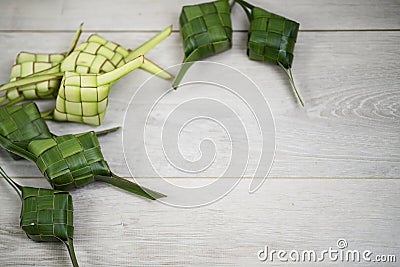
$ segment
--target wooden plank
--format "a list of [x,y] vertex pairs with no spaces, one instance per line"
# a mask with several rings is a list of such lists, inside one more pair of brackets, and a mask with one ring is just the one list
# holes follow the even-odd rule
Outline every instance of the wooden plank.
[[[245,53],[245,33],[234,34],[235,44],[233,49],[210,59],[236,68],[246,74],[258,85],[268,101],[275,119],[277,148],[274,163],[270,173],[271,177],[379,177],[398,178],[400,171],[400,147],[399,80],[400,56],[398,52],[399,32],[341,32],[331,33],[309,32],[300,34],[293,69],[297,84],[307,105],[303,110],[295,101],[286,77],[277,66],[247,60]],[[6,81],[14,57],[21,50],[40,52],[65,50],[72,33],[2,33],[0,47],[0,81]],[[216,140],[220,162],[207,171],[192,175],[203,177],[217,177],[223,171],[231,153],[225,149],[231,143],[222,129],[217,130],[211,125],[199,124],[186,128],[180,144],[186,157],[195,158],[200,156],[198,146],[203,138],[208,136]],[[117,82],[111,91],[109,108],[101,129],[121,125],[129,100],[135,91],[150,75],[138,70]],[[122,150],[122,131],[100,138],[105,156],[116,173],[129,177]],[[175,33],[149,53],[148,57],[163,66],[175,65],[182,60],[182,52],[179,34]],[[10,166],[10,176],[41,176],[33,164],[22,161],[13,161],[4,151],[0,151],[0,162]],[[157,114],[163,114],[186,99],[200,94],[189,90],[179,90],[166,96],[158,107]],[[153,33],[103,33],[105,37],[130,47],[135,47],[150,37]],[[189,176],[168,165],[163,154],[159,148],[150,151],[163,175],[171,177]],[[95,128],[84,125],[49,122],[52,130],[58,134],[85,131]],[[254,128],[255,122],[236,97],[228,96],[222,100],[228,105],[235,107],[244,114],[242,120]],[[251,156],[246,176],[251,176],[257,165],[256,152],[261,149],[256,139],[249,147]],[[153,176],[145,165],[146,155],[136,154],[138,161],[135,170],[138,176]],[[204,96],[219,98],[224,95],[217,90],[204,92]],[[140,99],[134,106],[140,112],[140,107],[152,104],[145,99]],[[162,117],[154,116],[153,125],[162,126]],[[161,92],[169,88],[169,82],[164,82],[162,87],[155,89]],[[180,115],[173,119],[179,121]],[[144,141],[137,140],[138,144]]]
[[[174,208],[155,202],[149,202],[98,183],[72,192],[74,199],[75,243],[78,260],[82,266],[153,266],[157,265],[180,266],[255,266],[259,264],[256,253],[266,245],[271,249],[294,250],[314,250],[319,251],[330,248],[336,249],[336,240],[343,238],[347,240],[349,249],[362,251],[368,249],[376,254],[393,254],[399,257],[400,245],[400,211],[398,207],[398,194],[400,187],[398,180],[347,180],[269,179],[257,193],[251,195],[247,193],[247,180],[241,182],[233,191],[220,201],[204,207],[193,209]],[[0,219],[0,261],[2,266],[69,266],[69,258],[62,244],[36,243],[29,240],[18,226],[20,202],[13,190],[1,178],[0,183],[0,201],[2,208]],[[47,186],[43,179],[17,179],[19,183],[27,185]],[[189,179],[188,183],[195,187],[203,179]],[[343,262],[324,261],[326,265],[343,266]],[[279,261],[264,262],[279,267]],[[362,262],[362,266],[376,266],[371,263]],[[385,267],[397,265],[385,263]]]
[[[161,0],[153,1],[150,5],[147,0],[131,1],[127,0],[115,1],[102,0],[96,1],[95,6],[92,2],[75,0],[71,1],[40,1],[6,0],[0,2],[0,30],[20,30],[24,31],[29,30],[73,31],[81,22],[85,22],[85,30],[122,31],[157,31],[170,24],[174,24],[174,29],[178,30],[178,17],[182,6],[192,4],[199,3],[199,1],[190,0],[180,0],[173,3]],[[341,0],[335,1],[321,0],[317,1],[309,0],[273,0],[266,2],[259,0],[252,1],[252,3],[300,22],[302,30],[349,30],[382,29],[399,29],[400,23],[400,3],[396,0],[383,0],[378,3],[373,0]],[[246,30],[248,25],[242,10],[237,5],[233,12],[234,30]]]

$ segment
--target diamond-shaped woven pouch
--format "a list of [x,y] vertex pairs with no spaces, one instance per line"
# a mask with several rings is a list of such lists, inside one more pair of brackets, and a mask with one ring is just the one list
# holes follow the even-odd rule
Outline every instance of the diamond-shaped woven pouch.
[[247,52],[250,59],[264,61],[268,61],[276,63],[281,63],[286,68],[290,68],[293,60],[293,53],[299,28],[299,24],[296,22],[275,14],[269,12],[260,8],[256,7],[252,9],[250,26],[248,36],[248,48]]
[[[183,6],[179,20],[180,24],[180,31],[183,41],[183,45],[185,54],[184,63],[197,61],[227,50],[232,47],[232,27],[230,13],[230,7],[227,0],[218,0],[220,1],[209,2],[197,5]],[[190,64],[184,64],[175,79],[173,85],[175,89],[179,84]]]
[[35,241],[68,241],[68,239],[73,239],[73,233],[74,229],[73,224],[73,208],[71,195],[67,192],[40,188],[22,187],[22,194],[21,227],[27,234],[29,238]]
[[[65,54],[35,54],[27,52],[21,52],[17,57],[14,65],[11,70],[10,81],[15,81],[33,74],[37,74],[53,67],[58,66],[58,68],[53,68],[55,73],[60,71],[59,65],[65,57]],[[50,98],[54,97],[55,93],[59,88],[60,80],[48,80],[40,83],[13,88],[7,91],[7,97],[9,101],[14,101],[21,98],[26,99],[31,99]]]
[[[38,75],[47,75],[60,73],[61,69],[60,70],[61,63],[65,58],[75,47],[82,31],[82,23],[77,30],[68,51],[64,53],[38,54],[27,52],[23,52],[19,53],[11,70],[10,83],[18,81],[22,84],[6,89],[6,93],[0,98],[0,102],[3,102],[7,100],[7,105],[12,105],[24,99],[54,98],[56,96],[60,83],[61,78],[48,76],[48,78],[38,82],[30,82],[30,77]],[[2,86],[0,86],[0,90],[5,90]]]
[[[50,138],[52,135],[49,130],[46,123],[41,117],[39,110],[37,108],[36,104],[31,102],[29,103],[25,103],[20,105],[16,105],[7,107],[0,107],[0,134],[15,143],[22,147],[26,148],[29,142],[36,139],[46,138]],[[19,159],[20,157],[14,154],[10,154],[16,159]]]
[[248,33],[247,53],[249,58],[253,60],[271,62],[277,64],[284,70],[290,81],[292,87],[300,103],[304,106],[303,101],[295,85],[291,69],[293,60],[293,53],[299,29],[299,23],[276,14],[267,11],[261,8],[254,6],[243,0],[234,0],[240,5],[241,5],[250,21],[250,25]]
[[56,101],[56,106],[54,110],[53,117],[55,120],[62,121],[81,122],[93,125],[100,125],[104,117],[108,103],[108,96],[110,88],[109,84],[98,86],[97,83],[97,75],[93,74],[79,75],[81,74],[70,72],[66,72],[61,84]]
[[185,60],[199,60],[229,49],[232,45],[232,30],[229,5],[227,0],[222,0],[220,1],[210,2],[197,5],[187,6],[183,6],[180,18],[180,31],[182,36],[185,53]]
[[143,55],[117,68],[104,74],[81,74],[73,72],[66,72],[61,82],[61,84],[56,101],[56,106],[52,115],[54,120],[63,121],[81,122],[93,125],[100,125],[104,117],[108,103],[108,96],[111,84],[118,79],[133,70],[141,66],[143,62]]
[[67,192],[49,189],[28,187],[22,186],[13,181],[4,171],[0,166],[0,174],[17,193],[22,201],[22,206],[20,216],[20,226],[30,239],[42,242],[61,241],[67,246],[73,266],[77,267],[78,264],[74,250],[73,243],[74,228],[73,223],[73,209],[72,196]]
[[153,200],[159,198],[164,197],[165,195],[138,185],[126,179],[120,177],[111,172],[107,163],[104,159],[96,134],[93,131],[80,134],[72,134],[61,136],[54,136],[50,138],[34,140],[28,144],[27,149],[22,148],[0,135],[0,145],[9,151],[34,162],[47,179],[54,189],[67,190],[83,186],[96,180],[108,183],[127,191]]
[[28,145],[28,150],[37,157],[36,162],[37,165],[54,189],[69,190],[73,188],[82,186],[95,180],[95,175],[110,176],[111,174],[108,165],[104,159],[101,150],[98,140],[94,132],[89,132],[84,134],[72,135],[67,135],[44,139],[34,140]]

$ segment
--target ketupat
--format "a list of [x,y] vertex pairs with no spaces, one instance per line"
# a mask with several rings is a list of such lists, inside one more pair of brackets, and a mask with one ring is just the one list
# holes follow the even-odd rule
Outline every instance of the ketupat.
[[[30,102],[17,105],[0,107],[0,134],[15,144],[25,149],[32,140],[47,138],[50,138],[55,135],[51,133],[46,123],[40,113],[36,104],[32,102]],[[97,136],[106,134],[116,130],[120,127],[114,127],[116,128],[107,129],[96,133]],[[18,159],[22,158],[12,153],[11,154],[14,159]]]
[[94,181],[102,181],[113,185],[129,192],[154,200],[158,198],[165,197],[165,195],[143,187],[141,187],[137,184],[122,178],[112,173],[102,154],[99,142],[94,131],[80,134],[72,134],[43,139],[32,140],[25,149],[13,143],[5,137],[0,135],[0,145],[9,151],[34,162],[54,189],[63,190],[68,190],[83,186]]
[[[98,74],[102,74],[117,67],[119,67],[145,53],[169,36],[172,30],[172,26],[169,26],[151,38],[133,51],[122,47],[103,38],[97,35],[92,35],[89,40],[80,46],[78,50],[69,51],[70,56],[63,58],[60,64],[56,64],[52,67],[28,76],[14,80],[0,86],[0,91],[5,90],[10,93],[0,98],[0,102],[7,100],[7,97],[11,97],[6,105],[12,105],[24,99],[25,95],[30,99],[53,97],[57,96],[59,85],[65,71],[70,70],[83,74],[89,73]],[[145,58],[143,64],[139,67],[162,78],[167,79],[171,79],[174,77],[154,63]],[[105,52],[97,56],[97,51],[93,49],[94,45],[98,47],[100,52]],[[13,72],[17,73],[23,68],[19,67]],[[25,53],[28,58],[33,56]],[[123,54],[125,56],[119,61]],[[28,66],[33,64],[28,62]],[[114,67],[113,63],[118,63]],[[80,37],[77,34],[76,38]],[[30,72],[28,67],[28,73]]]
[[26,143],[26,145],[31,141],[37,139],[44,138],[48,138],[53,137],[47,125],[41,117],[39,110],[37,108],[36,104],[32,102],[28,102],[20,105],[16,105],[8,107],[0,107],[0,134],[4,136],[13,142],[20,143]]
[[20,226],[30,239],[36,241],[43,241],[47,242],[56,241],[62,241],[67,247],[72,263],[74,267],[79,267],[74,250],[73,241],[74,226],[73,225],[73,208],[72,197],[68,192],[41,188],[26,187],[18,184],[11,179],[0,166],[0,173],[10,185],[18,194],[22,202],[22,206],[20,216]]
[[[33,140],[43,138],[48,138],[52,137],[52,136],[47,125],[41,117],[41,115],[34,103],[30,102],[31,103],[25,103],[21,105],[16,105],[8,107],[0,107],[0,134],[8,139],[13,142],[24,148],[27,148],[28,143]],[[20,157],[12,153],[11,154],[14,159],[20,159]]]
[[108,96],[111,84],[123,76],[144,64],[144,56],[139,56],[124,65],[104,74],[81,74],[73,72],[66,72],[60,86],[60,89],[56,101],[56,105],[54,111],[45,117],[59,121],[64,121],[81,122],[93,125],[100,125],[105,114],[108,103]]
[[[77,30],[69,49],[64,53],[42,54],[36,54],[28,52],[22,52],[18,54],[11,71],[10,80],[12,82],[34,75],[58,73],[62,71],[60,69],[62,60],[74,50],[82,31],[82,23]],[[54,98],[58,90],[61,78],[55,78],[40,82],[7,89],[5,95],[0,98],[0,103],[7,100],[7,105],[11,105],[25,99]]]
[[244,10],[250,22],[250,25],[248,34],[247,53],[249,58],[253,60],[273,62],[279,65],[285,72],[288,77],[293,88],[302,106],[304,106],[304,103],[296,87],[291,70],[293,59],[293,53],[299,29],[299,23],[296,22],[254,6],[243,0],[235,0]]
[[[30,80],[37,82],[61,75],[63,78],[61,82],[59,91],[57,95],[56,106],[54,109],[42,113],[42,117],[48,119],[52,119],[60,121],[66,121],[81,122],[93,125],[100,125],[104,116],[108,102],[108,95],[111,84],[123,76],[145,64],[143,56],[139,56],[114,70],[103,74],[81,74],[73,72],[46,74],[48,75],[36,75],[31,77]],[[7,83],[5,86],[14,87],[23,80]]]
[[185,54],[184,63],[175,78],[172,85],[174,89],[177,89],[183,77],[191,65],[195,61],[203,59],[213,55],[227,50],[232,47],[232,29],[229,4],[227,0],[218,0],[220,1],[209,2],[197,5],[183,6],[179,20],[180,24],[180,30],[183,41],[183,45]]
[[[65,72],[70,71],[76,72],[82,74],[92,73],[93,74],[100,74],[109,72],[146,53],[170,35],[172,31],[172,26],[168,26],[136,49],[131,50],[113,42],[107,40],[97,34],[93,34],[84,42],[78,45],[71,54],[64,59],[61,65],[61,70]],[[141,68],[164,79],[172,79],[172,75],[165,71],[160,67],[144,57],[144,64],[139,68]]]

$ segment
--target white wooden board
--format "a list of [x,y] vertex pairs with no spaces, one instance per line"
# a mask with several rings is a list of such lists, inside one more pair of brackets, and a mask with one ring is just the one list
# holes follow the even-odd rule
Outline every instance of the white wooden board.
[[[182,6],[200,3],[194,0],[167,1],[163,0],[152,1],[151,6],[147,0],[123,0],[117,1],[99,0],[95,2],[74,0],[70,1],[45,1],[3,0],[0,4],[0,30],[17,31],[33,30],[38,31],[57,31],[64,30],[73,31],[81,22],[85,22],[85,29],[91,30],[114,31],[152,31],[159,30],[170,24],[174,24],[174,29],[178,30],[178,19]],[[399,29],[400,19],[398,15],[400,11],[400,6],[397,0],[382,0],[378,2],[373,0],[340,0],[336,1],[320,0],[304,0],[300,1],[292,0],[274,0],[268,1],[254,0],[249,2],[300,22],[302,30],[355,30],[388,29]],[[232,16],[234,30],[246,30],[248,26],[247,19],[239,6],[235,6]]]
[[[92,184],[84,189],[73,191],[75,214],[75,249],[81,266],[260,266],[268,265],[279,266],[279,262],[259,262],[256,253],[266,245],[271,249],[296,250],[313,250],[320,251],[331,247],[336,248],[336,241],[342,238],[347,240],[349,249],[365,250],[369,249],[376,254],[398,254],[400,250],[400,233],[399,229],[400,215],[397,198],[400,184],[395,180],[369,180],[269,179],[258,193],[251,195],[247,193],[248,180],[244,180],[230,194],[220,201],[211,205],[195,209],[182,209],[169,207],[156,202],[149,202],[99,183]],[[0,218],[0,261],[3,266],[68,266],[69,260],[67,253],[62,244],[35,243],[25,236],[18,226],[20,203],[17,195],[4,181],[0,181],[0,201],[3,206]],[[27,179],[16,180],[24,185],[47,186],[45,180]],[[344,263],[325,261],[320,266],[343,266]],[[300,266],[315,266],[316,263],[301,263]],[[362,266],[376,266],[376,264],[362,262]],[[203,182],[192,179],[192,185]],[[384,266],[397,266],[385,262]]]
[[[346,239],[349,249],[370,250],[376,254],[400,256],[400,213],[398,201],[400,170],[400,51],[400,3],[396,0],[354,0],[326,1],[299,0],[269,1],[253,0],[255,4],[300,22],[301,30],[296,47],[293,73],[307,106],[303,109],[296,103],[286,78],[278,67],[248,60],[245,54],[247,20],[239,6],[234,8],[232,18],[235,32],[233,49],[209,60],[236,67],[256,83],[268,101],[275,119],[276,133],[276,154],[270,177],[256,194],[248,194],[249,177],[242,180],[236,188],[223,199],[210,205],[194,209],[173,208],[157,202],[146,201],[99,182],[73,192],[75,211],[75,244],[80,266],[281,266],[280,261],[260,263],[255,254],[266,245],[271,249],[320,251],[335,246],[338,239]],[[80,22],[85,22],[83,38],[96,31],[109,39],[133,48],[169,24],[174,24],[174,34],[147,55],[163,67],[180,63],[183,56],[182,46],[178,31],[178,18],[181,6],[199,1],[105,1],[36,1],[6,0],[0,2],[0,83],[7,81],[11,64],[19,51],[48,52],[62,52],[67,48],[74,31]],[[28,240],[19,227],[20,200],[4,180],[0,180],[0,266],[71,266],[66,250],[61,244],[38,243]],[[198,186],[210,183],[220,174],[229,156],[229,140],[223,131],[207,123],[186,127],[179,144],[183,155],[189,159],[201,157],[198,146],[204,137],[211,137],[217,146],[218,160],[209,170],[192,175],[184,174],[171,167],[157,147],[149,150],[159,170],[171,183],[187,186]],[[117,82],[111,91],[109,108],[102,126],[98,128],[83,125],[49,122],[51,130],[58,134],[95,130],[121,125],[130,97],[150,75],[138,70]],[[49,187],[32,162],[14,161],[0,149],[0,163],[11,177],[32,177],[15,180],[25,185]],[[122,130],[100,138],[103,151],[113,171],[125,177],[130,176],[122,151]],[[169,93],[161,102],[156,113],[150,116],[152,127],[162,124],[161,115],[186,99],[198,95],[188,90]],[[162,192],[145,163],[146,155],[139,155],[135,171],[146,185],[154,184]],[[255,124],[236,97],[225,97],[224,103],[236,108],[251,129]],[[146,99],[139,99],[135,104],[138,113],[150,102]],[[253,158],[260,149],[257,140],[248,147]],[[363,263],[362,266],[397,266],[398,263]],[[245,176],[250,177],[257,164],[251,159]],[[343,262],[325,261],[318,266],[344,266]],[[206,91],[204,97],[223,97],[222,93]],[[171,122],[179,122],[182,117],[178,115]],[[167,191],[170,198],[176,197],[173,191]],[[302,262],[297,266],[316,266]],[[223,180],[228,183],[237,177]],[[42,107],[52,104],[41,102]]]
[[[400,100],[399,81],[400,56],[397,45],[400,40],[400,32],[345,32],[325,33],[303,32],[299,37],[293,71],[298,86],[306,103],[306,108],[301,108],[296,102],[284,73],[276,66],[248,60],[245,53],[245,33],[234,33],[234,49],[209,59],[237,68],[256,83],[269,102],[276,126],[276,154],[270,177],[385,177],[396,178],[400,177],[400,121],[399,104]],[[0,57],[4,63],[0,65],[0,81],[6,81],[14,57],[21,50],[40,52],[49,51],[63,51],[71,38],[72,33],[1,33]],[[121,125],[131,97],[137,89],[150,75],[138,69],[116,83],[112,88],[109,107],[104,122],[100,129]],[[230,149],[224,150],[230,142],[222,128],[215,130],[212,125],[199,124],[186,128],[185,134],[180,143],[186,157],[196,157],[201,139],[207,136],[214,139],[219,147],[218,156],[223,163],[229,161]],[[100,138],[104,154],[115,172],[125,176],[129,176],[122,152],[122,131]],[[148,57],[165,67],[179,63],[182,59],[182,54],[179,34],[175,33],[149,53]],[[150,33],[103,33],[105,37],[130,47],[135,47],[154,34]],[[10,169],[10,175],[19,176],[36,176],[40,175],[33,165],[24,161],[14,161],[3,152],[0,161],[16,167]],[[197,93],[179,89],[169,94],[161,102],[157,111],[161,114]],[[149,151],[159,165],[159,170],[165,176],[176,177],[189,176],[168,165],[163,154],[157,149]],[[51,128],[56,134],[84,131],[97,128],[75,124],[50,123]],[[193,175],[203,177],[218,177],[225,167],[225,164],[215,164],[208,172],[202,172]],[[139,161],[136,167],[137,176],[154,176]],[[245,176],[250,176],[257,165],[257,160],[251,159]],[[228,97],[223,100],[227,105],[240,107],[237,98]],[[221,92],[205,92],[203,97],[221,97]],[[257,158],[257,145],[249,147],[251,157]],[[153,89],[162,91],[169,89],[169,82],[160,83],[166,87]],[[242,119],[252,124],[252,120],[245,113]],[[163,121],[155,117],[154,124],[161,126]],[[146,105],[153,104],[139,99],[139,103]],[[143,154],[137,158],[145,160],[147,155]],[[179,114],[171,120],[179,121]],[[33,42],[23,42],[27,38]],[[140,109],[135,101],[135,107]],[[138,144],[144,140],[137,140]]]

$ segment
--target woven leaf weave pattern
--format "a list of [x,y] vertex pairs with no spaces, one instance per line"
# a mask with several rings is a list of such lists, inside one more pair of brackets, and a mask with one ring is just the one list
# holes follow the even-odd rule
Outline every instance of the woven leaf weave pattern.
[[73,239],[73,233],[74,229],[73,224],[73,210],[72,197],[68,192],[58,191],[48,189],[27,187],[22,187],[22,202],[21,219],[20,223],[23,230],[25,231],[29,238],[35,241],[66,241],[69,239]]
[[183,44],[185,52],[185,59],[192,61],[199,60],[229,49],[232,45],[232,30],[230,14],[230,9],[228,1],[222,0],[213,2],[205,3],[199,5],[185,6],[182,9],[180,17],[180,29],[183,40]]
[[82,186],[93,181],[95,175],[110,176],[110,171],[108,165],[104,159],[101,150],[98,140],[94,132],[88,132],[83,134],[59,136],[47,139],[41,139],[32,141],[28,146],[28,150],[34,154],[37,158],[36,163],[40,170],[48,180],[54,189],[69,190],[73,188]]
[[0,134],[8,138],[10,141],[18,143],[27,143],[32,140],[42,138],[49,138],[52,136],[49,130],[47,125],[41,117],[40,113],[34,103],[23,103],[25,104],[6,107],[0,108]]
[[[27,52],[21,52],[17,57],[15,63],[12,68],[10,78],[10,82],[15,81],[33,74],[37,74],[45,70],[47,70],[61,63],[65,56],[64,54],[35,54]],[[50,80],[35,84],[23,86],[7,90],[7,98],[11,101],[23,97],[26,99],[49,98],[54,97],[60,85],[60,80]]]
[[110,84],[95,86],[98,84],[97,79],[98,75],[92,74],[81,75],[71,72],[66,72],[61,84],[59,92],[56,101],[56,106],[54,112],[54,117],[56,120],[67,121],[82,122],[94,125],[100,125],[104,117],[108,103],[108,95],[110,88]]
[[250,27],[248,37],[248,50],[247,52],[250,59],[254,60],[275,62],[275,63],[279,62],[286,68],[290,68],[292,64],[294,47],[296,42],[299,27],[298,23],[267,11],[257,7],[252,8]]
[[111,71],[125,64],[126,63],[125,59],[129,54],[130,50],[120,45],[110,41],[96,34],[89,37],[86,41],[77,46],[73,52],[63,61],[61,67],[62,71],[71,71],[82,74],[92,73],[93,74],[99,74]]

